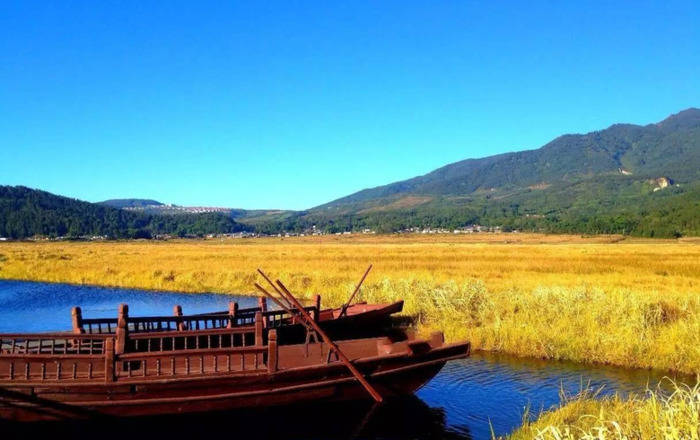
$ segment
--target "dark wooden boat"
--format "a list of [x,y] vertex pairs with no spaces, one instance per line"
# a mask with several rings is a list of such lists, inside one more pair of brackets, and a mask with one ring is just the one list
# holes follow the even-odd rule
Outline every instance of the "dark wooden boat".
[[[285,310],[269,310],[265,298],[259,298],[259,307],[239,309],[236,303],[231,303],[228,311],[189,315],[183,315],[181,306],[175,306],[173,316],[132,316],[126,315],[127,330],[132,333],[172,331],[181,331],[185,329],[200,330],[254,326],[256,314],[261,313],[265,332],[277,328],[278,343],[285,345],[305,342],[308,334],[307,327],[302,324],[298,316],[292,316]],[[321,297],[316,295],[313,306],[303,307],[332,339],[339,340],[379,336],[390,322],[391,315],[403,311],[403,300],[388,304],[376,304],[356,303],[345,308],[321,309]],[[116,330],[120,316],[113,318],[84,318],[80,307],[75,307],[72,311],[73,332],[77,334],[113,334]]]
[[[307,401],[338,401],[368,399],[367,393],[345,365],[336,359],[326,342],[280,346],[275,328],[264,333],[262,321],[259,317],[254,326],[211,329],[137,333],[128,333],[122,323],[114,334],[0,334],[0,420],[26,421],[189,413],[295,404]],[[445,345],[441,333],[434,333],[429,340],[417,340],[408,333],[395,333],[390,336],[339,341],[337,345],[366,380],[385,397],[412,393],[433,377],[448,360],[466,357],[469,353],[469,342]],[[129,351],[141,343],[143,351]]]

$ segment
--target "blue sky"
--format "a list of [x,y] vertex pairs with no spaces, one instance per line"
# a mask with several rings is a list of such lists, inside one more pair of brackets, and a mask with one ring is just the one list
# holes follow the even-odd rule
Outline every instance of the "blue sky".
[[688,107],[700,107],[700,1],[577,2],[399,1],[374,2],[244,1],[28,1],[0,2],[0,184],[23,185],[90,201],[127,197],[154,198],[167,203],[251,208],[305,209],[363,189],[419,175],[458,160],[539,147],[561,134],[589,132],[619,122],[649,124]]

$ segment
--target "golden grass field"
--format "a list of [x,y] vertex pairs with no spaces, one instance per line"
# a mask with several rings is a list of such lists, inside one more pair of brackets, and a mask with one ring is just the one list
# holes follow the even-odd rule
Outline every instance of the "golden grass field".
[[[156,242],[71,243],[67,242],[0,243],[0,278],[194,292],[222,292],[255,294],[256,268],[284,281],[292,292],[307,297],[320,292],[327,307],[345,302],[369,263],[375,265],[361,292],[361,299],[376,303],[405,299],[405,313],[417,316],[420,330],[444,329],[448,340],[470,339],[476,349],[500,351],[517,355],[600,363],[700,374],[700,239],[653,241],[607,236],[585,237],[520,234],[485,234],[472,236],[423,235],[397,236],[339,236]],[[700,392],[696,389],[679,391],[671,400],[656,394],[640,399],[577,399],[514,432],[513,438],[698,438]]]

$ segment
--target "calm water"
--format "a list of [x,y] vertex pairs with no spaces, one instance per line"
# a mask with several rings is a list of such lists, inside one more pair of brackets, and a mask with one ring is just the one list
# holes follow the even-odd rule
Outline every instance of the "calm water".
[[[438,376],[413,396],[374,407],[367,403],[297,407],[292,409],[256,412],[126,421],[120,424],[120,430],[151,435],[155,430],[164,435],[191,436],[201,432],[240,434],[248,437],[284,439],[486,439],[491,437],[491,427],[497,435],[506,434],[519,426],[526,406],[534,413],[560,403],[560,391],[574,395],[585,385],[602,389],[602,394],[616,392],[644,392],[648,384],[653,387],[662,379],[662,375],[643,371],[572,363],[525,360],[503,355],[476,353],[469,359],[448,363]],[[116,316],[117,306],[123,302],[129,303],[131,315],[170,315],[174,304],[181,304],[185,313],[198,313],[215,310],[225,310],[229,301],[236,300],[243,307],[255,306],[255,298],[215,294],[189,294],[8,281],[0,281],[0,332],[15,332],[65,330],[70,328],[70,307],[81,305],[85,317],[103,317]],[[72,435],[80,438],[95,435],[94,429],[105,430],[103,424],[90,428],[82,424],[49,428],[70,430]]]

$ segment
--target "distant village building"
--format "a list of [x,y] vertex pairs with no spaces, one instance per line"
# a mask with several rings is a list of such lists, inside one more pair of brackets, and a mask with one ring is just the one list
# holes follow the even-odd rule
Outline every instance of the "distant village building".
[[654,179],[650,179],[649,182],[654,188],[653,189],[654,192],[661,190],[673,185],[673,180],[669,178],[665,177],[661,177]]

